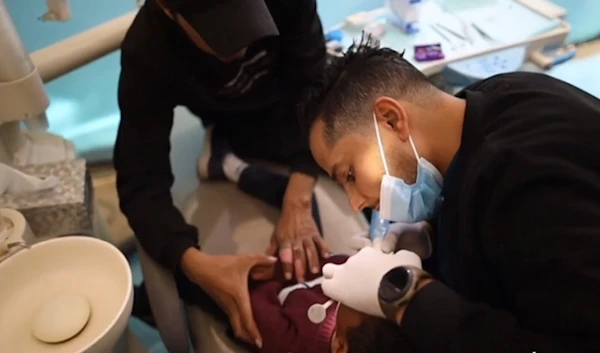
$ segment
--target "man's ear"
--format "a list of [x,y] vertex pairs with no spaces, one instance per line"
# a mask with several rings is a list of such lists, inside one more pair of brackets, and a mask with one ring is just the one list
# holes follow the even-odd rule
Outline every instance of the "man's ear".
[[402,141],[407,140],[409,135],[408,126],[408,117],[406,111],[401,103],[392,98],[388,97],[380,97],[375,102],[373,111],[374,110],[378,122],[382,123],[383,127],[389,129],[399,136]]

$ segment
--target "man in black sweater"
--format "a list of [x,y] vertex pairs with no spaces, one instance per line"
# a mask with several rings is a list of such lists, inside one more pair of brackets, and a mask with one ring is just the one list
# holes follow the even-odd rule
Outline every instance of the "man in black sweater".
[[[378,281],[362,280],[356,269],[375,266],[394,256],[402,267],[402,257],[374,252],[352,258],[341,267],[324,269],[323,291],[330,297],[363,312],[381,310],[400,325],[398,331],[422,353],[451,352],[539,352],[593,352],[600,348],[600,100],[566,83],[541,74],[515,73],[496,76],[469,86],[454,97],[438,90],[400,54],[390,49],[380,49],[375,41],[369,40],[351,48],[345,57],[336,59],[326,74],[325,86],[311,93],[305,109],[312,151],[318,163],[344,187],[354,208],[375,207],[395,221],[420,221],[427,217],[436,225],[434,263],[424,264],[424,269],[434,275],[434,281],[421,274],[413,280],[381,276]],[[402,288],[403,284],[415,289],[403,292],[405,297],[386,302],[388,284]],[[365,279],[375,276],[372,270]],[[358,291],[362,300],[355,300]]]
[[[252,317],[246,281],[252,266],[272,264],[273,258],[266,255],[246,256],[212,256],[199,251],[197,229],[187,223],[173,204],[170,189],[174,181],[169,158],[173,108],[183,105],[200,118],[208,130],[202,155],[199,160],[199,175],[206,180],[228,180],[237,184],[240,189],[280,209],[282,213],[267,255],[279,254],[287,276],[302,280],[307,266],[315,273],[319,271],[318,258],[329,255],[319,233],[313,194],[315,178],[319,170],[310,153],[307,139],[301,132],[296,114],[296,105],[302,90],[320,80],[326,57],[322,28],[314,0],[147,0],[132,24],[122,45],[121,71],[118,94],[121,116],[114,156],[120,205],[143,248],[157,261],[168,268],[184,274],[178,280],[202,287],[227,313],[238,336],[260,346],[260,337]],[[280,163],[290,167],[290,177],[283,177],[246,163],[250,158]]]

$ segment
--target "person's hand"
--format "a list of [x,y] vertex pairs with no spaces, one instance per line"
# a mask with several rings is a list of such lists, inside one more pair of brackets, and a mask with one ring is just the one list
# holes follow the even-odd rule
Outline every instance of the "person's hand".
[[325,279],[322,284],[322,289],[325,295],[357,311],[380,318],[386,318],[379,305],[378,294],[379,287],[382,277],[390,270],[399,266],[413,266],[421,269],[421,260],[417,254],[406,250],[402,250],[394,254],[387,254],[377,249],[370,247],[366,247],[350,258],[344,264],[338,265],[329,263],[323,266],[323,275]]
[[267,266],[268,265],[262,265],[256,266],[250,270],[250,278],[255,281],[264,281],[271,280],[274,278],[275,270],[275,263],[272,264]]
[[304,282],[307,265],[312,273],[318,273],[320,269],[320,257],[325,258],[329,256],[329,251],[323,239],[313,218],[311,208],[307,207],[297,207],[289,205],[283,208],[282,213],[273,233],[269,247],[266,253],[272,256],[278,255],[283,267],[284,274],[286,279],[290,280],[295,272],[296,278],[299,282]]
[[184,253],[181,264],[183,272],[187,275],[190,280],[205,290],[227,314],[236,337],[262,348],[262,338],[254,320],[250,300],[248,288],[248,280],[251,269],[272,266],[278,259],[261,254],[257,255],[238,255],[234,256],[222,255],[218,256],[206,254],[194,248],[190,248]]
[[358,251],[365,247],[374,247],[386,253],[391,253],[400,250],[408,250],[414,252],[423,259],[427,259],[431,256],[432,250],[431,238],[432,228],[426,221],[415,223],[392,223],[387,234],[383,238],[379,238],[372,240],[369,237],[369,231],[364,231],[354,235],[350,239],[350,246],[353,250]]

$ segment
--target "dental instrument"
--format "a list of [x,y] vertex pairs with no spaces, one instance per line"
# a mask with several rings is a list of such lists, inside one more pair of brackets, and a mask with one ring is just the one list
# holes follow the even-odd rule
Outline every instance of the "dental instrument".
[[447,32],[451,34],[457,38],[463,41],[468,41],[466,35],[463,35],[444,25],[440,23],[439,23],[434,24],[434,25]]
[[376,210],[372,210],[369,232],[369,238],[371,239],[373,247],[377,248],[381,248],[381,244],[384,238],[389,231],[390,225],[390,221],[380,218],[380,213]]
[[431,24],[430,26],[432,29],[433,30],[445,40],[450,43],[453,44],[453,41],[440,30],[435,24]]
[[537,50],[530,53],[529,58],[532,62],[543,69],[548,70],[552,68],[557,65],[561,64],[575,57],[577,53],[577,48],[573,45],[567,45],[567,46],[555,48],[550,48],[543,50]]
[[315,324],[320,324],[325,320],[327,313],[327,309],[335,302],[332,300],[330,300],[323,304],[316,303],[310,306],[307,312],[307,315],[310,321]]

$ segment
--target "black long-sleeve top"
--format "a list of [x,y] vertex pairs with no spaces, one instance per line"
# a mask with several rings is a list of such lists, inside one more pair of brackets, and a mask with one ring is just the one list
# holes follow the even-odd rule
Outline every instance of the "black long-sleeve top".
[[493,77],[467,88],[457,95],[467,101],[461,146],[444,180],[444,202],[437,228],[437,272],[442,280],[424,287],[408,305],[400,330],[422,353],[496,353],[576,353],[600,351],[600,100],[570,85],[541,74],[516,73]]
[[[225,64],[196,48],[176,23],[167,17],[154,0],[149,0],[139,11],[122,44],[121,71],[118,94],[121,117],[114,155],[114,164],[117,174],[117,186],[121,208],[142,246],[155,260],[172,269],[177,266],[184,251],[197,244],[197,229],[187,223],[173,204],[170,189],[174,181],[170,163],[170,135],[173,122],[173,109],[179,105],[186,106],[191,112],[208,122],[265,108],[287,100],[293,105],[302,88],[320,79],[326,56],[322,27],[317,13],[315,0],[265,0],[279,29],[280,36],[257,41],[248,48],[243,60]],[[299,156],[291,165],[292,171],[314,174],[318,168],[310,156]],[[298,117],[291,115],[285,118],[294,119]]]

